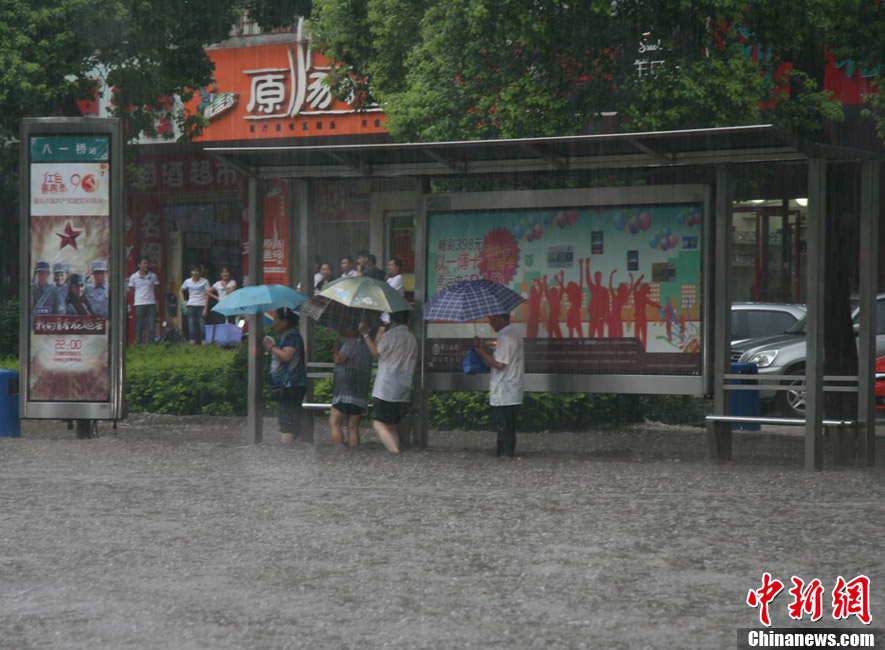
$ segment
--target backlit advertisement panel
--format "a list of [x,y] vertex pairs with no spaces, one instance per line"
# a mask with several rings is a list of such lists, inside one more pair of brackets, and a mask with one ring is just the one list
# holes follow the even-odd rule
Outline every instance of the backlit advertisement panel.
[[74,419],[104,419],[119,416],[121,410],[120,381],[122,359],[118,348],[123,320],[116,312],[126,313],[118,297],[121,269],[115,268],[120,252],[113,242],[120,229],[113,216],[120,180],[112,175],[115,146],[114,120],[37,120],[26,120],[22,141],[28,145],[23,157],[23,185],[26,195],[23,249],[27,251],[28,271],[23,290],[22,341],[23,376],[22,407],[24,417],[68,417]]
[[[511,320],[525,336],[525,370],[527,374],[662,375],[697,377],[703,375],[703,273],[705,204],[703,192],[666,192],[666,202],[647,202],[654,197],[653,187],[638,192],[592,193],[582,203],[579,195],[559,194],[564,203],[529,207],[498,207],[486,199],[487,208],[430,212],[428,217],[427,296],[461,280],[490,279],[519,293],[526,301],[511,313]],[[427,373],[458,373],[475,335],[495,337],[486,324],[428,323],[424,367]]]

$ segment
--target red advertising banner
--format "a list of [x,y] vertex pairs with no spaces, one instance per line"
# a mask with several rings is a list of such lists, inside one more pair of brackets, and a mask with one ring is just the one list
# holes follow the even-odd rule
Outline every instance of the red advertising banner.
[[[285,181],[276,180],[269,183],[264,202],[263,283],[289,285],[289,226],[288,217],[289,195],[288,186]],[[244,210],[242,231],[243,251],[243,269],[249,269],[249,229],[248,212]],[[244,276],[245,283],[251,284],[248,277]]]

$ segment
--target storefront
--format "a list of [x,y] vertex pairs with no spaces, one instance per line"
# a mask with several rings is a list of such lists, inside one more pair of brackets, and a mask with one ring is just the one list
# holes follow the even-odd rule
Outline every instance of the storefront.
[[[203,150],[203,146],[222,142],[266,145],[299,143],[310,144],[388,141],[382,111],[373,107],[358,113],[352,106],[335,98],[323,83],[330,64],[322,55],[309,49],[308,42],[300,32],[237,38],[207,50],[215,65],[215,83],[199,92],[187,109],[203,114],[209,124],[197,143],[186,146],[155,142],[139,146],[136,177],[127,197],[127,267],[132,274],[140,258],[147,257],[160,282],[160,335],[168,328],[182,328],[178,289],[194,264],[204,269],[211,283],[218,279],[222,268],[227,268],[238,285],[248,284],[249,228],[247,186],[249,170],[236,167]],[[313,265],[330,264],[336,277],[343,257],[354,257],[361,248],[375,253],[382,269],[390,256],[402,257],[411,287],[414,264],[414,213],[390,201],[403,184],[358,180],[327,180],[312,186],[310,210],[316,223],[311,256]],[[290,229],[297,199],[292,181],[276,179],[263,186],[264,254],[264,283],[294,284],[293,260],[297,246]]]

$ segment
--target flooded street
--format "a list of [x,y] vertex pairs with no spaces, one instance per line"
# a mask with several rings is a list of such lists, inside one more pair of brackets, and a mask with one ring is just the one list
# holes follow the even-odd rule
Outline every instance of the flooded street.
[[[881,436],[878,468],[804,472],[800,433],[735,433],[735,463],[710,464],[703,429],[652,425],[577,434],[521,434],[516,461],[496,459],[492,433],[431,433],[428,450],[408,449],[399,458],[386,453],[372,434],[358,451],[330,447],[327,428],[318,425],[319,444],[278,445],[274,420],[266,420],[264,445],[244,445],[242,418],[133,416],[114,433],[104,424],[98,440],[80,441],[59,422],[24,422],[22,439],[0,439],[0,649],[182,648],[734,648],[736,628],[758,626],[759,612],[746,605],[747,590],[760,588],[764,571],[788,585],[770,607],[774,626],[787,626],[790,576],[821,580],[826,590],[821,627],[834,625],[828,596],[838,577],[869,576],[873,628],[885,621],[885,553],[882,549],[885,491]],[[834,624],[859,627],[853,617]]]

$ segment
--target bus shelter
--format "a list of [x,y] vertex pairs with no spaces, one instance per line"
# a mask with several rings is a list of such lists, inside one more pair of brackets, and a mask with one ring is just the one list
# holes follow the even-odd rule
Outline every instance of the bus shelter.
[[[732,458],[730,395],[736,383],[731,372],[730,306],[735,298],[733,222],[736,196],[753,197],[755,192],[807,198],[807,217],[801,237],[807,310],[806,419],[759,418],[763,424],[802,424],[805,429],[805,464],[808,469],[822,468],[824,426],[851,428],[862,464],[874,464],[875,417],[876,297],[878,285],[879,154],[800,140],[767,125],[724,128],[485,141],[287,146],[214,146],[204,148],[249,176],[250,279],[261,282],[262,185],[269,180],[288,180],[294,199],[290,216],[294,265],[289,283],[311,287],[317,224],[311,212],[317,183],[330,179],[397,180],[396,205],[409,207],[414,215],[414,330],[421,353],[416,377],[414,443],[427,444],[426,396],[429,391],[484,389],[488,379],[460,373],[460,359],[471,344],[476,325],[425,324],[420,316],[425,300],[452,280],[484,276],[511,286],[528,298],[516,321],[526,330],[526,391],[545,391],[713,395],[713,411],[707,420],[710,456],[718,461]],[[823,374],[824,285],[832,279],[824,266],[827,174],[837,166],[856,170],[859,191],[853,215],[859,225],[858,287],[838,287],[845,291],[859,288],[860,318],[858,330],[859,374],[829,378]],[[262,385],[260,341],[249,337],[249,431],[252,442],[261,442]],[[824,418],[823,397],[826,390],[857,391],[857,417],[835,422]],[[604,299],[609,319],[601,321],[602,302],[594,303],[594,293]],[[550,304],[566,305],[558,320],[551,315]],[[373,198],[380,206],[394,194],[380,191]],[[301,324],[309,346],[313,325],[305,320]],[[256,316],[250,331],[261,326]]]

